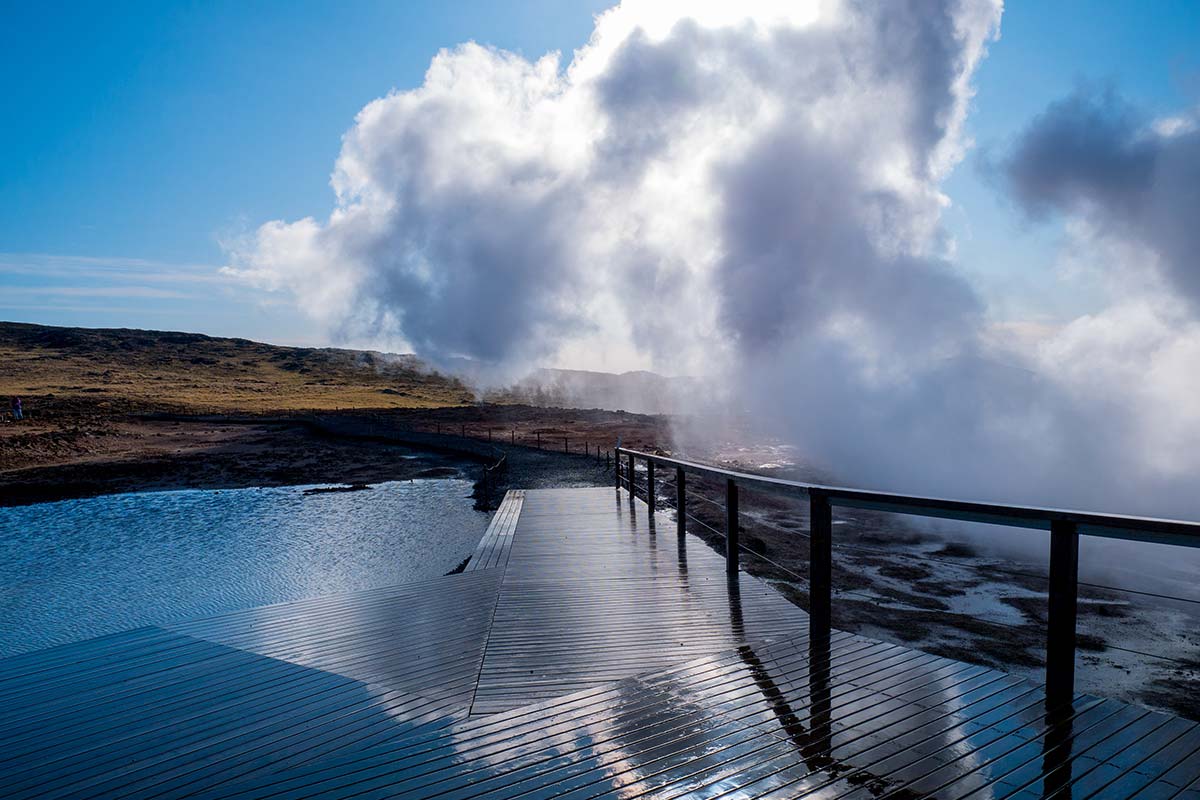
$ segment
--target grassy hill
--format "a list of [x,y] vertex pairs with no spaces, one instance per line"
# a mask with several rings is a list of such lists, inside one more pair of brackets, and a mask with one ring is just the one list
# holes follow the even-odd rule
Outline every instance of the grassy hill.
[[367,408],[428,408],[470,404],[475,396],[456,379],[427,370],[416,357],[328,348],[295,348],[197,334],[120,329],[62,328],[0,321],[0,397],[19,396],[26,399],[28,409],[38,405],[91,407],[97,410],[161,410],[199,412],[267,412]]

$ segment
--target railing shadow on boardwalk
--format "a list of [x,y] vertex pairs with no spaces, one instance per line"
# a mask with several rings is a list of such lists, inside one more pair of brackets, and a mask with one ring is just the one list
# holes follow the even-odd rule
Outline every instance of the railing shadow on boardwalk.
[[[1077,627],[1079,538],[1084,535],[1193,548],[1200,547],[1200,523],[1037,507],[1020,506],[898,494],[806,483],[745,473],[618,447],[614,475],[617,488],[627,487],[631,503],[638,490],[634,467],[639,459],[647,466],[644,495],[653,512],[657,507],[655,465],[674,470],[677,493],[676,512],[680,533],[686,526],[687,474],[725,481],[725,529],[727,572],[737,574],[741,547],[739,543],[739,486],[786,496],[808,498],[810,514],[809,611],[814,631],[828,631],[832,624],[832,512],[835,506],[1049,531],[1049,584],[1046,638],[1046,687],[1048,707],[1069,703],[1074,693]],[[622,456],[628,459],[625,470],[620,465]]]
[[[687,526],[687,477],[693,475],[725,483],[725,524],[723,534],[728,574],[736,576],[742,547],[739,543],[739,486],[784,496],[808,498],[810,519],[809,597],[811,668],[810,726],[806,728],[784,701],[774,706],[781,726],[815,768],[838,771],[822,744],[828,742],[830,728],[827,671],[821,668],[823,658],[827,664],[832,617],[832,513],[836,506],[1049,531],[1049,581],[1047,622],[1045,634],[1046,661],[1041,768],[1041,796],[1071,799],[1077,717],[1075,678],[1080,537],[1084,535],[1193,548],[1200,547],[1200,524],[1192,522],[895,494],[799,482],[760,476],[625,448],[615,448],[614,482],[619,492],[624,487],[631,505],[640,493],[649,505],[651,519],[658,507],[655,467],[674,471],[676,524],[682,539]],[[782,697],[748,645],[739,650],[766,697]],[[731,609],[736,609],[737,580],[730,578]],[[900,798],[881,785],[873,787],[872,793]],[[644,463],[644,476],[639,487],[636,464]],[[741,627],[740,610],[730,624]]]

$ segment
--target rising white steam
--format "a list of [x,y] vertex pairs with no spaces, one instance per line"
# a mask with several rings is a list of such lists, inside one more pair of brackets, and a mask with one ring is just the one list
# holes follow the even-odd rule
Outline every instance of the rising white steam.
[[[434,361],[459,356],[517,366],[588,352],[608,352],[672,372],[706,372],[735,342],[754,347],[799,322],[806,329],[852,315],[853,289],[862,268],[876,281],[903,282],[909,269],[974,302],[936,257],[938,216],[945,201],[936,184],[963,151],[959,131],[969,93],[967,81],[998,21],[999,9],[992,0],[923,4],[800,2],[635,2],[602,13],[589,43],[563,67],[556,53],[535,61],[470,43],[435,56],[421,88],[393,93],[366,106],[346,136],[332,180],[338,203],[327,221],[269,222],[233,253],[234,272],[264,286],[290,290],[302,308],[339,333],[399,336]],[[829,295],[806,291],[813,283],[828,284]]]
[[[627,1],[598,17],[591,40],[564,65],[556,53],[536,60],[470,43],[436,55],[421,88],[394,92],[365,106],[347,134],[331,181],[338,201],[327,221],[268,222],[232,253],[232,272],[260,285],[290,291],[303,309],[339,335],[402,340],[433,362],[464,356],[518,374],[540,363],[599,368],[645,366],[666,372],[719,375],[739,407],[767,420],[847,480],[906,490],[1157,512],[1138,501],[1146,490],[1179,499],[1186,476],[1200,465],[1200,413],[1171,413],[1174,401],[1197,388],[1179,367],[1200,352],[1200,336],[1187,306],[1144,291],[1029,346],[998,336],[983,299],[954,264],[939,219],[948,202],[940,183],[970,145],[962,133],[972,74],[999,28],[1000,0],[905,2]],[[1107,201],[1107,184],[1060,172],[1060,186],[1022,179],[1024,165],[1054,148],[1037,129],[1015,153],[1009,166],[1021,198],[1039,213],[1062,212],[1092,227],[1125,214],[1130,200]],[[1156,226],[1157,207],[1178,190],[1144,191],[1127,226],[1105,226],[1127,251],[1151,252],[1167,266],[1153,273],[1192,291],[1179,276],[1195,268],[1175,264],[1197,227]],[[1144,136],[1185,137],[1184,128],[1151,130]]]

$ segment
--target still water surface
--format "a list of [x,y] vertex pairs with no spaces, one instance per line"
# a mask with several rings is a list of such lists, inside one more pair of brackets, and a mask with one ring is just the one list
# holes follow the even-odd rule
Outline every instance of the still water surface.
[[474,550],[489,518],[472,508],[470,482],[461,479],[379,483],[369,491],[304,495],[305,486],[131,493],[0,509],[0,657],[125,629],[312,596],[428,579],[446,574]]

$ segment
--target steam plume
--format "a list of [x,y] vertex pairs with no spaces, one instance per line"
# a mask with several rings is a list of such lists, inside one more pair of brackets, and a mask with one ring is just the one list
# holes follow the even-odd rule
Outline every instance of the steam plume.
[[[940,184],[971,144],[962,133],[974,71],[999,28],[1000,0],[932,0],[928,2],[676,2],[629,0],[599,16],[590,41],[564,65],[557,53],[535,60],[469,43],[436,55],[422,85],[367,104],[347,134],[332,177],[337,204],[326,221],[268,222],[232,252],[232,273],[293,294],[300,306],[339,335],[394,336],[434,362],[465,356],[519,374],[536,364],[644,366],[675,374],[708,374],[735,388],[733,402],[771,422],[813,458],[855,482],[905,490],[1158,513],[1200,512],[1187,487],[1200,462],[1200,414],[1189,411],[1200,338],[1191,307],[1200,296],[1195,267],[1197,143],[1193,122],[1144,123],[1119,103],[1078,96],[1053,106],[1029,128],[1005,165],[1016,198],[1036,217],[1062,213],[1075,233],[1075,260],[1110,291],[1111,305],[1029,342],[1004,338],[983,297],[958,268],[939,219],[949,201]],[[1156,287],[1127,291],[1132,278],[1151,277]]]

